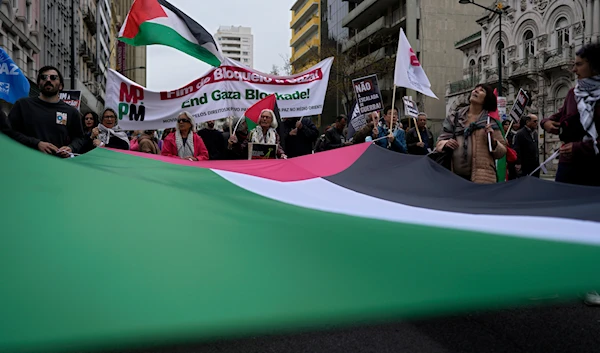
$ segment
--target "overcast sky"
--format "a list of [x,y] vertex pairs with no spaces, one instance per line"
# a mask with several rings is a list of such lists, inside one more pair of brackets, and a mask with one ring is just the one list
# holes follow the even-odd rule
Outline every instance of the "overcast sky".
[[[284,62],[281,56],[289,57],[291,53],[289,42],[291,38],[291,32],[289,26],[291,19],[291,7],[295,1],[291,0],[221,0],[208,7],[206,2],[195,0],[170,0],[169,2],[192,18],[213,35],[221,25],[245,26],[251,27],[254,38],[254,68],[264,72],[271,71],[273,64],[282,67]],[[210,66],[185,54],[168,47],[155,45],[147,47],[147,87],[152,90],[169,90],[178,88],[196,79],[209,70]]]

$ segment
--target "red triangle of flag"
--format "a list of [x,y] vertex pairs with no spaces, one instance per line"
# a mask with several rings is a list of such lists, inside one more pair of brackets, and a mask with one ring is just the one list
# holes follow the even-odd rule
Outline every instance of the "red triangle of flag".
[[123,33],[123,37],[132,39],[138,34],[140,25],[145,22],[156,18],[167,17],[167,15],[163,8],[158,2],[157,0],[135,0],[129,12]]
[[269,109],[274,110],[275,105],[276,101],[276,95],[272,94],[255,103],[255,104],[248,108],[244,115],[244,117],[252,122],[257,125],[259,120],[261,111],[265,109]]
[[[492,118],[499,121],[500,119],[498,109],[496,109],[496,110],[492,112],[488,112],[488,115]],[[494,89],[494,94],[496,97],[496,98],[498,97],[498,93],[497,89]]]

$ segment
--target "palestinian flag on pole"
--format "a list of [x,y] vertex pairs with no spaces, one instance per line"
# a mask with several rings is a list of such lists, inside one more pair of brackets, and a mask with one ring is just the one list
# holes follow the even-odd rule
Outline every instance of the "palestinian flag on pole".
[[[0,352],[98,351],[157,345],[328,328],[385,321],[465,313],[481,309],[494,309],[541,304],[531,298],[558,296],[559,300],[577,300],[579,293],[600,288],[600,188],[575,186],[529,178],[502,184],[478,185],[458,177],[426,157],[394,153],[367,143],[286,160],[194,162],[135,152],[99,148],[68,161],[49,156],[23,146],[0,134],[0,158],[7,164],[0,175],[0,211],[4,240],[0,247]],[[135,194],[135,205],[118,201]]]
[[275,94],[272,94],[260,100],[247,109],[244,114],[244,118],[248,127],[248,131],[252,130],[258,125],[261,111],[265,109],[269,109],[274,111],[275,115],[274,119],[276,119],[278,123],[278,127],[281,126],[281,120],[279,112],[276,101],[276,97]]
[[216,67],[221,66],[222,56],[212,35],[191,18],[165,0],[135,0],[119,33],[119,40],[133,46],[144,46],[157,44],[169,46]]

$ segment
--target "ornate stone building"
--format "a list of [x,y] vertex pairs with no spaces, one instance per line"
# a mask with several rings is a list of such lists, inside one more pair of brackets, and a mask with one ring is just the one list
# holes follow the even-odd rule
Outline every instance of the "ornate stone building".
[[[470,92],[475,85],[483,82],[496,86],[498,82],[498,66],[501,61],[503,94],[508,100],[507,109],[510,110],[514,99],[520,88],[527,90],[532,98],[532,103],[528,110],[542,118],[554,114],[562,105],[567,93],[576,83],[571,71],[576,51],[586,43],[600,40],[600,0],[503,0],[502,31],[499,31],[499,15],[487,12],[476,22],[481,26],[481,30],[455,44],[455,48],[463,52],[463,78],[459,81],[448,83],[446,90],[446,113],[456,109],[460,105],[468,102]],[[559,144],[558,137],[545,133],[540,129],[540,157],[543,161]],[[549,169],[552,175],[557,161]],[[496,8],[498,0],[492,6]]]

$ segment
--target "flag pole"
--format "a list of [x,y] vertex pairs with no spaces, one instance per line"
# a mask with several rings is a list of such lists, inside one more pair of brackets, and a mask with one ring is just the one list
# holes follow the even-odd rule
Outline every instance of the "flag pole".
[[394,110],[396,94],[396,87],[397,87],[394,83],[393,88],[393,90],[391,112],[392,116],[390,120],[390,125],[389,130],[390,128],[390,134],[393,130],[394,121],[393,123]]
[[414,120],[415,128],[416,131],[419,139],[419,142],[423,143],[422,138],[420,132],[418,128],[416,118],[413,117],[412,119]]

